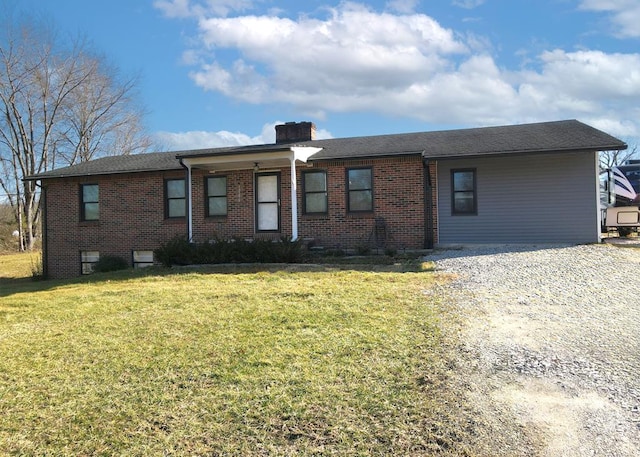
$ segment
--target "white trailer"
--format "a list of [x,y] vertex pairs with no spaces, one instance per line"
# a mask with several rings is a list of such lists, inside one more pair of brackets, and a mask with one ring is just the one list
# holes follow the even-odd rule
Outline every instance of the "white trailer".
[[640,227],[640,160],[631,160],[620,166],[611,168],[601,173],[600,186],[601,218],[603,232],[615,228],[621,236],[625,236]]

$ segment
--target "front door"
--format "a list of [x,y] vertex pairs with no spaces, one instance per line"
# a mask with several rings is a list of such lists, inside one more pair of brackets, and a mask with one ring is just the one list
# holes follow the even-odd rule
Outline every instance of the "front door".
[[280,173],[271,173],[269,174],[260,174],[256,175],[256,230],[259,232],[276,232],[280,231]]

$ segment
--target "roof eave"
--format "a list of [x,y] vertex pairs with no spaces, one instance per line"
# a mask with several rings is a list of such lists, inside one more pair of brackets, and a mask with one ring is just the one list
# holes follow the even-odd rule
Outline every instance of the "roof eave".
[[622,144],[593,147],[567,148],[535,149],[512,150],[504,151],[471,152],[467,153],[451,154],[430,154],[426,151],[422,154],[425,159],[456,159],[482,157],[493,157],[509,155],[510,156],[517,155],[540,154],[569,153],[578,153],[595,152],[617,150],[624,150],[628,148],[627,143]]
[[321,156],[319,157],[311,156],[308,161],[337,161],[360,160],[382,159],[387,158],[420,155],[424,154],[424,150],[420,150],[412,151],[407,151],[388,153],[377,154],[357,155],[347,155],[349,156],[341,155],[337,155]]
[[50,175],[42,174],[34,175],[23,178],[23,181],[33,181],[53,179],[59,179],[74,178],[98,176],[106,176],[139,173],[152,172],[175,171],[179,171],[183,169],[177,161],[177,166],[174,168],[151,168],[141,169],[125,170],[107,171],[83,173],[74,173]]

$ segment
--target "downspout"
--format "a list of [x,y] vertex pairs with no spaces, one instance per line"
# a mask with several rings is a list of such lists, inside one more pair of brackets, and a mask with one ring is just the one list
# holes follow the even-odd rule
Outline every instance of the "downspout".
[[433,233],[434,229],[433,210],[433,205],[432,201],[433,195],[433,184],[431,180],[431,176],[429,170],[429,160],[423,158],[424,186],[424,208],[425,212],[424,217],[424,225],[425,229],[424,238],[424,249],[433,249],[434,245],[434,238]]
[[40,205],[42,225],[42,260],[42,273],[44,279],[48,278],[48,248],[47,211],[46,191],[46,187],[41,183],[39,186],[41,189]]
[[297,181],[295,160],[295,155],[296,154],[292,153],[290,158],[291,164],[291,180],[291,202],[292,224],[292,241],[296,241],[298,238],[298,230],[297,189]]
[[192,205],[192,172],[191,165],[183,163],[183,159],[179,159],[180,164],[186,169],[186,182],[187,190],[186,194],[187,200],[187,236],[190,243],[193,239],[193,225],[192,218],[193,220]]

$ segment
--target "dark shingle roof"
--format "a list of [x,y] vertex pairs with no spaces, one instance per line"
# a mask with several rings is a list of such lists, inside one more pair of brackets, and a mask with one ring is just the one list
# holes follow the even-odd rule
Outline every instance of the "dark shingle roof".
[[[526,153],[615,150],[626,149],[627,145],[618,139],[577,120],[561,121],[493,127],[359,137],[306,141],[295,145],[323,148],[311,157],[309,161],[348,159],[420,154],[429,159],[436,159]],[[108,157],[102,158],[72,166],[58,169],[32,176],[26,179],[45,179],[49,178],[182,169],[178,159],[190,157],[230,155],[277,151],[291,148],[294,144],[271,144],[250,146],[232,147]]]
[[183,169],[176,157],[175,152],[162,152],[160,153],[151,153],[115,156],[104,157],[70,166],[49,171],[32,176],[26,179],[41,179],[114,174],[118,174],[134,172],[174,170]]
[[599,130],[575,120],[504,126],[388,135],[314,141],[312,146],[323,147],[322,151],[313,156],[312,160],[335,159],[410,154],[421,154],[426,158],[435,159],[476,156],[539,152],[584,151],[617,150],[627,148],[625,143]]

